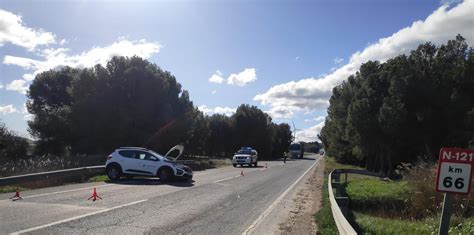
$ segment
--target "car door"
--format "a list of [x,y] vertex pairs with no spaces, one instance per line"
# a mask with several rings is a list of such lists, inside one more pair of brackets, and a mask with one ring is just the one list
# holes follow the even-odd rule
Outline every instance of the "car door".
[[140,171],[139,162],[137,157],[138,153],[136,150],[123,150],[119,151],[119,153],[123,157],[120,162],[120,164],[124,173],[132,174],[136,174]]
[[151,159],[156,158],[157,157],[155,157],[149,153],[144,151],[136,151],[135,159],[136,159],[134,168],[133,170],[135,174],[148,175],[154,175],[156,171],[155,169],[154,171],[154,166],[156,162]]
[[144,160],[142,163],[144,166],[144,171],[145,171],[152,174],[153,175],[157,174],[158,170],[162,163],[160,159],[152,154],[147,152]]

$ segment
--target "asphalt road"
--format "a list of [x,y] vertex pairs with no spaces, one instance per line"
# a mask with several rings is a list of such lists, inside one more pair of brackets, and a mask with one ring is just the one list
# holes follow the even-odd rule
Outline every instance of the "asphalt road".
[[[259,162],[259,167],[251,167],[235,168],[231,166],[196,172],[192,183],[179,182],[170,184],[163,184],[156,179],[141,179],[125,180],[118,183],[92,183],[78,184],[27,191],[22,193],[23,200],[13,201],[7,199],[14,194],[0,194],[0,233],[53,234],[71,233],[76,234],[190,234],[252,234],[273,233],[273,230],[284,216],[287,204],[291,203],[291,199],[320,159],[319,154],[296,160],[291,160],[284,164],[280,161]],[[98,193],[103,199],[94,202],[86,199],[92,195],[92,187],[96,187]],[[239,176],[242,169],[245,176]]]

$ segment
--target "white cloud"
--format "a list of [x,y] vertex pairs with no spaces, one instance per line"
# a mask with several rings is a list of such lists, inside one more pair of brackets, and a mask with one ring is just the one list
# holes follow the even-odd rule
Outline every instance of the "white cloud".
[[65,39],[61,39],[63,40],[60,40],[59,45],[63,46],[65,44],[69,42]]
[[27,69],[31,69],[35,70],[34,75],[47,70],[55,68],[59,66],[82,67],[91,67],[97,64],[105,65],[113,56],[133,56],[135,55],[146,59],[151,57],[153,54],[158,53],[162,46],[156,42],[146,42],[145,40],[131,41],[125,39],[121,39],[105,47],[95,47],[88,51],[77,55],[69,55],[66,53],[70,50],[66,48],[59,48],[53,49],[49,48],[40,51],[40,55],[46,60],[40,61],[22,57],[8,56],[10,55],[5,56],[3,63],[9,65],[16,65]]
[[212,94],[216,94],[217,90],[214,90],[210,93]]
[[295,108],[288,106],[289,107],[283,106],[275,106],[270,109],[271,110],[265,111],[265,112],[273,118],[278,119],[285,119],[290,118],[294,115],[295,111]]
[[23,114],[23,118],[25,121],[29,121],[33,119],[34,115],[29,113],[27,109],[27,107],[26,103],[23,103],[21,114]]
[[23,114],[27,114],[30,112],[28,112],[26,103],[23,103],[22,109],[21,113]]
[[8,84],[7,83],[6,90],[21,92],[19,93],[25,94],[28,90],[29,85],[26,85],[26,81],[24,80],[18,79],[20,80],[14,80]]
[[222,74],[218,69],[209,79],[208,81],[212,83],[216,83],[220,84],[224,82],[224,78],[222,78]]
[[462,2],[462,0],[441,0],[440,3],[442,5],[446,5],[448,6]]
[[217,114],[215,113],[223,114],[227,116],[230,116],[237,111],[236,110],[235,108],[224,107],[220,107],[210,108],[205,105],[202,105],[198,107],[199,110],[208,115]]
[[320,116],[316,117],[312,119],[307,119],[303,120],[306,122],[319,121],[317,122],[324,121],[326,117],[324,116]]
[[4,86],[1,82],[0,85],[0,89],[4,88]]
[[325,120],[326,117],[324,116],[317,116],[319,117],[315,117],[313,120],[317,121],[321,121]]
[[23,118],[25,121],[29,121],[33,120],[34,116],[33,114],[28,114],[30,113],[26,114],[23,116]]
[[22,78],[24,78],[22,79],[26,81],[30,81],[34,80],[35,76],[34,74],[23,74]]
[[33,73],[27,73],[23,75],[23,80],[13,80],[7,87],[8,90],[18,91],[25,94],[27,89],[26,82],[32,81],[36,75],[42,72],[64,66],[76,67],[80,68],[87,67],[91,67],[97,64],[105,65],[113,56],[126,56],[130,57],[135,55],[147,59],[149,58],[154,54],[158,53],[162,46],[157,42],[148,42],[144,39],[137,41],[131,41],[124,39],[119,39],[119,40],[109,45],[102,47],[95,47],[88,51],[75,55],[68,55],[69,48],[50,48],[39,50],[39,54],[44,60],[36,60],[28,58],[6,55],[4,58],[3,63],[7,65],[15,65],[28,70],[33,70]]
[[334,60],[334,64],[338,65],[339,64],[343,62],[345,60],[343,58],[339,58],[337,56]]
[[318,139],[317,135],[319,134],[321,130],[324,126],[324,122],[320,122],[322,123],[318,123],[318,124],[304,130],[296,132],[296,141],[313,142],[318,140]]
[[10,12],[0,9],[0,46],[2,46],[6,43],[9,43],[23,47],[31,51],[32,50],[39,45],[43,45],[52,44],[56,43],[55,35],[49,32],[45,32],[41,29],[34,29],[27,27],[23,24],[21,15],[16,15]]
[[228,77],[227,82],[227,83],[231,85],[244,86],[253,81],[257,80],[256,73],[256,69],[254,68],[247,68],[243,71],[237,74],[232,74]]
[[10,105],[1,106],[0,104],[0,114],[3,114],[4,115],[18,112],[18,110],[17,109],[13,107],[14,106],[10,104]]
[[300,57],[298,56],[296,56],[295,59],[295,61],[298,61]]
[[416,21],[410,26],[402,29],[390,36],[379,40],[378,42],[368,46],[364,50],[356,52],[352,55],[348,63],[330,73],[319,78],[308,78],[273,86],[265,92],[255,96],[253,100],[261,102],[264,105],[270,105],[272,109],[291,109],[299,111],[306,111],[328,107],[328,101],[334,87],[340,84],[349,76],[357,71],[362,63],[372,60],[377,60],[383,62],[400,54],[405,54],[416,48],[418,45],[427,41],[437,44],[445,43],[459,34],[465,37],[468,44],[473,46],[474,42],[474,35],[473,31],[474,19],[471,12],[474,12],[474,0],[467,0],[450,9],[445,4],[436,10],[423,21]]

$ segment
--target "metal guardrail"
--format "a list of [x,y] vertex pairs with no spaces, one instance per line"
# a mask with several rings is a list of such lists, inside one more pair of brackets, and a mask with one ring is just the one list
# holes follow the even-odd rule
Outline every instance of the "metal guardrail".
[[100,166],[93,166],[77,168],[68,169],[53,171],[45,172],[14,176],[0,178],[0,186],[10,185],[14,185],[18,184],[31,182],[44,180],[51,179],[67,177],[76,176],[84,176],[96,174],[104,172],[106,166],[102,165]]
[[[329,198],[332,214],[337,227],[340,234],[345,235],[356,235],[357,233],[351,225],[346,218],[348,211],[348,204],[349,200],[347,196],[341,195],[342,187],[340,180],[340,175],[345,173],[345,181],[347,184],[347,175],[348,173],[365,175],[370,176],[378,177],[382,177],[382,175],[377,173],[369,172],[365,170],[349,169],[335,169],[329,174],[328,179],[328,186]],[[337,185],[336,190],[336,197],[334,194],[333,187],[333,183]],[[333,179],[337,181],[333,182]]]
[[[28,183],[38,181],[68,177],[83,176],[90,176],[98,174],[105,173],[105,165],[98,166],[94,166],[75,168],[61,170],[44,172],[13,176],[6,177],[0,178],[0,186],[11,185],[15,185],[24,183]],[[195,162],[194,160],[178,160],[177,163],[187,164],[191,164]]]

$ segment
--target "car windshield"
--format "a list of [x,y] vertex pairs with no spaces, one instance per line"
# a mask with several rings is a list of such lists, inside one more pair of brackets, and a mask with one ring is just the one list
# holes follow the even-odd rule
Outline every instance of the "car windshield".
[[155,156],[160,158],[164,158],[163,157],[162,155],[157,153],[152,150],[149,150],[149,152],[153,154]]
[[236,153],[241,154],[246,154],[251,155],[252,153],[252,151],[250,150],[240,150]]
[[293,144],[290,146],[290,150],[300,150],[301,149],[301,145],[299,144]]

